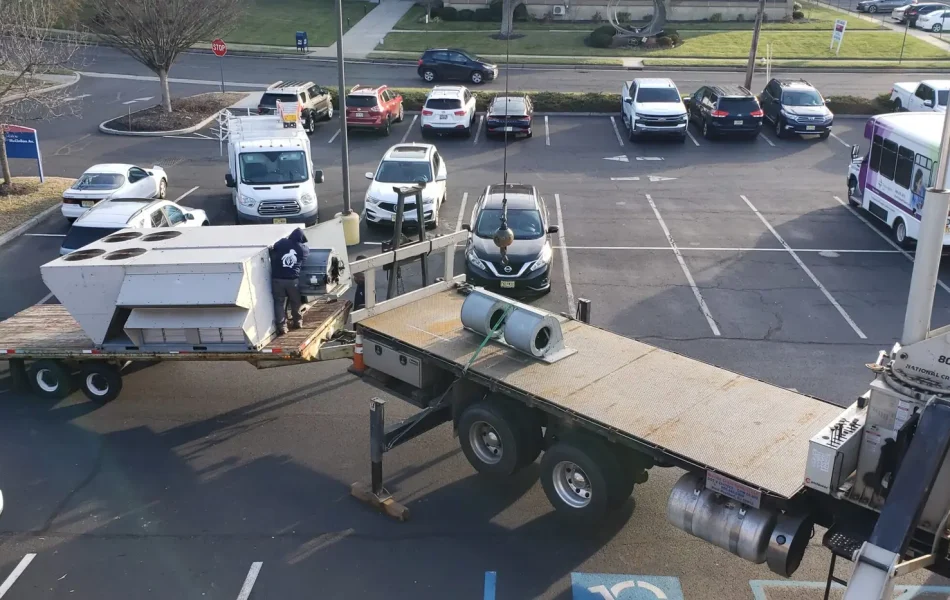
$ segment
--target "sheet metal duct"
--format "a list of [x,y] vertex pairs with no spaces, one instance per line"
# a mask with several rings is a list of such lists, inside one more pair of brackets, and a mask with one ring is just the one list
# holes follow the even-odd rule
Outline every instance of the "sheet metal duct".
[[[461,310],[461,321],[464,327],[483,336],[489,335],[498,325],[511,304],[508,300],[489,293],[481,289],[475,289],[466,297]],[[503,327],[498,327],[492,337],[499,338],[503,333]]]

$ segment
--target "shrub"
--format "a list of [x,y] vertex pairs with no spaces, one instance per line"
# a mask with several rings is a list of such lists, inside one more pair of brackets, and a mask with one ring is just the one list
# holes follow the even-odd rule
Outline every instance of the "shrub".
[[601,32],[594,32],[587,39],[588,45],[597,48],[607,48],[611,47],[613,40],[613,35],[608,34]]
[[710,23],[711,22],[716,23],[722,22],[722,13],[713,13],[709,18]]
[[475,12],[469,9],[463,9],[458,11],[457,16],[458,21],[470,21],[474,20]]
[[591,34],[599,34],[597,33],[608,35],[612,38],[616,33],[616,29],[611,25],[603,25],[596,28]]
[[[504,9],[503,2],[499,0],[490,3],[487,9],[490,16],[490,20],[494,20],[499,22],[502,20],[503,10]],[[478,9],[476,9],[477,14]]]
[[529,14],[526,6],[523,3],[516,6],[513,12],[513,19],[516,21],[527,21],[529,18]]
[[744,22],[745,20],[744,14],[740,13],[738,15],[737,13],[736,20],[738,22]]
[[673,42],[671,38],[666,36],[661,36],[656,39],[658,47],[666,49],[673,47]]
[[494,20],[493,15],[491,9],[487,8],[482,8],[474,10],[474,20],[481,22],[490,22]]
[[604,21],[604,18],[602,14],[598,11],[596,11],[593,15],[591,19],[592,23],[599,23]]
[[796,1],[794,2],[793,3],[793,10],[796,11],[802,11],[803,7],[801,3]]
[[616,14],[618,22],[623,23],[629,23],[631,20],[631,13],[623,11]]
[[762,23],[765,23],[769,21],[769,18],[767,13],[763,12],[762,17]]
[[803,11],[801,10],[794,10],[792,14],[792,19],[797,20],[804,19],[805,15]]
[[643,20],[648,22],[652,20],[653,19],[653,15],[652,13],[648,13],[644,15]]
[[449,22],[458,20],[458,10],[453,7],[443,7],[439,12],[439,17],[443,20]]

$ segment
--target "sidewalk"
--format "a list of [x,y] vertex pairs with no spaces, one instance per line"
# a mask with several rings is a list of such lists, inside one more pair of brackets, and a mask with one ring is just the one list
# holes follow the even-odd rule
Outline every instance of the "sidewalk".
[[[380,0],[378,5],[343,35],[343,41],[345,58],[366,58],[393,28],[400,19],[411,9],[414,4],[413,0]],[[307,54],[313,57],[337,57],[337,51],[336,42],[324,48],[317,48]]]
[[919,39],[939,48],[946,51],[950,51],[950,43],[936,37],[925,31],[900,24],[894,21],[888,15],[881,18],[877,18],[850,10],[831,5],[830,3],[818,3],[817,5],[822,7],[859,18],[865,21],[881,25],[893,31],[903,34],[906,30],[908,35]]

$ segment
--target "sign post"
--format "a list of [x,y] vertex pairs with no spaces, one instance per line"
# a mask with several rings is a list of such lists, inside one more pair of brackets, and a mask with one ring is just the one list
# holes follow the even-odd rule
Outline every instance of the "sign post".
[[[223,58],[227,52],[227,47],[225,42],[220,37],[212,41],[211,47],[214,54],[220,58]],[[225,89],[223,71],[223,60],[218,63],[219,64],[221,80],[221,92],[223,93]]]
[[45,182],[37,131],[31,128],[8,124],[0,124],[0,131],[3,135],[3,141],[5,145],[7,159],[37,159],[40,183]]
[[[837,19],[835,22],[831,44],[829,49],[834,49],[838,56],[847,24],[847,21],[843,19]],[[837,41],[837,49],[834,48]]]

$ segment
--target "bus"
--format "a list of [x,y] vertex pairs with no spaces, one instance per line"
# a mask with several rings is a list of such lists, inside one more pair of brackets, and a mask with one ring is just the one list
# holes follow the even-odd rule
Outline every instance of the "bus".
[[[851,205],[861,207],[888,225],[891,229],[894,240],[902,247],[911,247],[918,237],[921,216],[927,188],[933,187],[945,114],[940,113],[907,112],[874,116],[866,123],[864,136],[870,143],[869,151],[862,157],[857,146],[852,146],[852,158],[848,174],[848,198]],[[950,245],[950,223],[949,221],[943,245]]]

